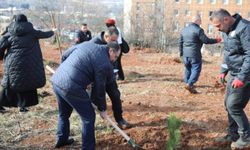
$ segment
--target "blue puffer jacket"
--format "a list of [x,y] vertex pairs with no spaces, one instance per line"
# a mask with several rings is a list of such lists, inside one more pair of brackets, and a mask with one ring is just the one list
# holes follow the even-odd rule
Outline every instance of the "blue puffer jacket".
[[202,57],[201,52],[201,50],[203,43],[206,44],[213,44],[217,42],[216,39],[211,39],[206,36],[203,29],[198,25],[194,23],[190,23],[187,27],[184,28],[180,36],[179,42],[179,46],[180,56],[197,58],[201,58]]
[[51,79],[52,83],[64,90],[66,94],[74,95],[79,96],[86,88],[89,84],[94,83],[95,87],[91,90],[95,93],[95,103],[100,111],[106,110],[106,106],[105,89],[106,82],[110,80],[112,76],[112,68],[110,64],[108,49],[106,45],[104,46],[95,44],[92,42],[86,42],[76,45],[70,48],[71,53],[62,63],[58,68],[54,74]]
[[11,88],[11,89],[19,92],[33,90],[40,87],[44,86],[46,81],[43,63],[42,55],[39,43],[39,39],[51,37],[55,33],[52,31],[44,32],[34,29],[32,24],[29,22],[14,22],[9,25],[8,29],[8,33],[6,33],[0,41],[0,50],[1,56],[7,48],[7,52],[4,56],[4,74],[2,82],[2,86]]
[[235,22],[228,33],[224,33],[223,35],[224,41],[224,64],[221,72],[225,73],[230,70],[231,76],[235,76],[243,82],[250,81],[250,22],[242,18],[240,15],[237,14],[233,16],[236,20]]

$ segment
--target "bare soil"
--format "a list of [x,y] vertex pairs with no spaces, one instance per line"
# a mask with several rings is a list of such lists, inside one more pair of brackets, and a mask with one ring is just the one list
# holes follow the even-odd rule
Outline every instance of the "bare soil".
[[[165,150],[168,138],[167,125],[167,120],[170,113],[175,113],[177,117],[182,120],[181,131],[181,141],[178,149],[183,150],[225,150],[230,149],[230,144],[221,144],[214,142],[215,138],[225,135],[227,124],[227,117],[224,105],[224,87],[219,84],[217,78],[219,71],[220,63],[222,58],[218,57],[203,56],[203,69],[199,80],[196,85],[197,89],[199,93],[194,95],[184,89],[183,76],[183,65],[180,61],[177,54],[155,53],[151,50],[138,50],[132,49],[129,53],[123,56],[122,61],[126,77],[126,81],[118,81],[122,101],[124,118],[133,124],[133,128],[124,131],[144,149],[153,150]],[[15,108],[7,109],[6,114],[0,114],[0,149],[53,149],[56,138],[57,110],[57,102],[51,87],[49,80],[45,87],[39,90],[40,96],[40,104],[30,108],[30,112],[23,114],[18,113]],[[96,150],[134,150],[121,135],[107,125],[108,123],[97,117],[96,138]],[[72,127],[71,132],[76,141],[72,146],[65,147],[64,149],[81,149],[81,134],[80,136],[81,125],[76,113],[72,118]],[[53,47],[43,44],[43,53],[45,61],[59,63],[60,57],[58,49],[54,46]],[[107,97],[109,115],[112,116],[111,105]],[[247,114],[250,115],[249,107],[246,107]],[[47,73],[48,80],[51,75]]]

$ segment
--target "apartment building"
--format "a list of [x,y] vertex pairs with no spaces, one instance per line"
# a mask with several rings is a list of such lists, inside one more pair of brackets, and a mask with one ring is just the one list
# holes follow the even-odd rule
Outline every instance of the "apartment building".
[[[213,27],[210,22],[209,18],[212,12],[213,11],[218,9],[223,8],[227,10],[232,14],[239,13],[245,18],[250,20],[250,0],[125,0],[124,7],[127,7],[125,3],[129,1],[131,9],[130,20],[131,26],[130,24],[130,29],[126,29],[132,33],[139,33],[135,31],[138,31],[145,36],[147,35],[151,36],[156,30],[160,30],[160,33],[165,34],[179,35],[179,34],[183,27],[185,27],[191,19],[193,15],[197,14],[197,13],[201,15],[202,19],[202,24],[201,26],[208,35],[213,36],[218,33]],[[126,22],[126,20],[123,21]]]
[[[170,16],[174,16],[173,18],[175,24],[173,30],[177,32],[179,32],[191,19],[193,15],[197,14],[197,13],[201,15],[202,19],[202,25],[201,25],[205,32],[210,35],[216,34],[217,31],[213,28],[209,19],[213,11],[218,9],[221,8],[228,10],[232,15],[236,13],[238,13],[247,19],[250,19],[250,0],[171,0],[173,1],[170,6],[166,5],[166,7],[171,11],[170,8],[173,8],[172,12],[170,12]],[[169,14],[166,14],[166,16],[169,16]]]

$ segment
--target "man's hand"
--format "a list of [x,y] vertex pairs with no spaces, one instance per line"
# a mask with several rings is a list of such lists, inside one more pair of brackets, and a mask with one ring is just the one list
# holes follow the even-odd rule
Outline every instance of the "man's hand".
[[52,31],[55,32],[57,31],[57,28],[52,28]]
[[232,83],[232,87],[235,88],[240,88],[244,86],[244,83],[238,79],[236,77]]
[[222,40],[222,38],[218,37],[216,39],[217,43],[220,43]]
[[225,73],[221,73],[219,76],[219,77],[221,84],[225,86],[225,82],[226,83],[228,82],[225,80],[226,74]]
[[101,110],[100,115],[102,118],[103,119],[107,119],[107,111],[102,111]]

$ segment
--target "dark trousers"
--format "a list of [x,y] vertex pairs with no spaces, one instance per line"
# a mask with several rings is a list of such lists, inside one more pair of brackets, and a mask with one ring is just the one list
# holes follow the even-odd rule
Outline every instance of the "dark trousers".
[[193,86],[193,84],[197,82],[200,75],[200,74],[202,67],[202,60],[201,58],[189,57],[183,57],[184,61],[184,68],[185,66],[184,73],[184,82],[188,84],[189,86]]
[[231,85],[234,79],[234,77],[230,76],[229,81],[227,84],[227,90],[225,98],[225,104],[226,110],[228,113],[228,118],[229,126],[228,130],[229,134],[238,134],[241,136],[246,137],[250,137],[250,133],[249,122],[247,117],[244,111],[244,109],[246,106],[249,100],[250,96],[250,84],[248,83],[243,86],[245,87],[239,88],[233,88],[232,85]]
[[106,91],[111,100],[112,104],[112,108],[115,120],[118,122],[122,120],[123,119],[122,114],[122,105],[120,97],[120,92],[118,88],[118,86],[115,79],[111,82],[106,84]]
[[122,67],[121,60],[122,54],[120,54],[120,55],[117,60],[116,60],[114,65],[114,69],[118,69],[118,79],[123,80],[125,79],[124,73]]
[[91,102],[87,93],[88,92],[82,91],[78,96],[67,94],[66,94],[64,90],[61,89],[55,85],[53,85],[53,88],[55,93],[57,97],[59,110],[58,122],[57,135],[58,141],[65,141],[69,138],[70,130],[70,125],[69,118],[74,108],[76,111],[80,116],[82,123],[82,150],[94,150],[95,148],[95,134],[94,130],[95,116],[95,112],[91,104]]

